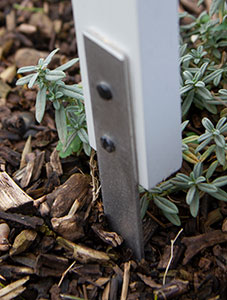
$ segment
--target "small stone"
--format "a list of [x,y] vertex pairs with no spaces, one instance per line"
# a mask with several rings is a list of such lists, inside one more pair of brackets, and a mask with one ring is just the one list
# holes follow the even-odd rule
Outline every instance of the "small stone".
[[222,230],[223,232],[227,232],[227,218],[225,218],[225,220],[223,222],[222,226]]
[[36,27],[42,34],[48,37],[51,37],[52,34],[54,29],[53,24],[53,23],[47,15],[38,12],[31,15],[30,21],[30,25],[32,25]]
[[23,23],[21,24],[17,27],[18,31],[26,34],[32,34],[36,32],[37,30],[36,26],[29,24]]
[[37,232],[33,230],[27,229],[29,230],[23,230],[15,239],[12,247],[10,251],[10,255],[15,255],[23,252],[28,249],[35,240],[37,236]]
[[35,50],[36,49],[26,48],[22,48],[18,50],[17,51],[15,55],[15,61],[16,65],[18,68],[31,65],[37,65],[40,58],[45,58],[48,54],[47,52],[43,52]]

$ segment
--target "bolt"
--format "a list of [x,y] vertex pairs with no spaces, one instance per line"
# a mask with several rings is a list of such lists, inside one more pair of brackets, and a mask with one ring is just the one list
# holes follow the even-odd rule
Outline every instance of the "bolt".
[[102,136],[100,139],[101,145],[106,151],[110,153],[115,151],[115,146],[113,142],[110,138],[106,136]]
[[100,82],[96,87],[99,94],[101,98],[105,99],[103,100],[108,100],[112,99],[112,93],[110,85],[104,82]]

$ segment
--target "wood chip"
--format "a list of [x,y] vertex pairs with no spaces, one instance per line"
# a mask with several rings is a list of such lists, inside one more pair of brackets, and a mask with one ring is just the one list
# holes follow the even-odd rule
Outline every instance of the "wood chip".
[[1,300],[8,300],[13,299],[22,293],[25,289],[26,288],[22,287],[29,279],[29,276],[27,276],[14,282],[1,289],[0,290],[0,296]]
[[189,284],[189,282],[178,279],[174,279],[174,280],[158,289],[154,291],[154,296],[157,297],[158,300],[162,300],[175,299],[179,296],[187,292]]
[[99,251],[89,248],[85,246],[79,245],[62,238],[63,237],[58,237],[57,240],[58,244],[67,249],[72,251],[72,254],[73,258],[81,262],[81,263],[85,263],[95,261],[108,261],[111,259],[110,258],[105,252]]
[[2,211],[15,210],[27,206],[28,208],[32,208],[33,206],[33,199],[26,194],[12,179],[6,172],[0,172],[0,210]]
[[29,229],[25,230],[24,230],[18,235],[17,235],[12,246],[12,247],[9,252],[11,256],[19,254],[27,250],[32,244],[35,240],[37,236],[37,232],[33,230]]
[[121,298],[120,299],[122,300],[126,300],[127,298],[128,290],[130,275],[130,265],[131,265],[130,261],[124,264],[124,271],[123,282],[121,294]]
[[215,244],[227,242],[227,233],[224,233],[220,230],[214,230],[214,231],[203,234],[193,237],[185,237],[182,239],[182,243],[186,245],[187,249],[186,248],[185,256],[183,261],[183,265],[185,265],[199,252],[204,249],[208,247],[214,246]]

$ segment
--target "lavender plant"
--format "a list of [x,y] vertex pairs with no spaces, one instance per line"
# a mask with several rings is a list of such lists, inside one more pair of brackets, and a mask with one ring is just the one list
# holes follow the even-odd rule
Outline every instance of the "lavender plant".
[[46,103],[47,100],[51,101],[55,110],[55,119],[59,140],[58,149],[62,158],[75,152],[78,153],[83,149],[86,154],[90,156],[91,149],[89,145],[87,131],[84,103],[83,91],[81,86],[76,84],[72,85],[68,85],[63,82],[63,80],[66,76],[64,71],[78,62],[77,58],[71,60],[53,70],[49,70],[48,66],[54,56],[59,49],[54,49],[45,59],[41,58],[36,66],[29,66],[23,67],[18,70],[18,73],[32,72],[32,73],[17,80],[16,85],[22,85],[27,84],[29,89],[36,85],[38,86],[38,91],[36,99],[35,114],[37,122],[41,122],[45,113]]

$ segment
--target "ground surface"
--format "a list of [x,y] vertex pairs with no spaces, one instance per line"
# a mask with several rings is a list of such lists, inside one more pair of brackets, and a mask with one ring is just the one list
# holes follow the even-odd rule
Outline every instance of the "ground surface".
[[[61,48],[53,63],[53,67],[78,55],[70,1],[25,1],[0,0],[0,172],[6,172],[27,194],[20,195],[18,190],[9,186],[7,191],[13,198],[8,207],[6,203],[8,198],[4,192],[0,193],[0,247],[0,283],[2,287],[17,281],[17,287],[11,295],[13,287],[1,294],[0,299],[121,299],[154,299],[154,290],[158,299],[226,299],[226,263],[227,259],[226,234],[222,230],[226,224],[227,207],[216,201],[208,205],[208,199],[204,199],[201,204],[200,215],[195,219],[191,217],[181,195],[175,200],[181,208],[182,233],[180,228],[173,226],[162,216],[157,208],[151,206],[144,220],[145,259],[140,262],[133,261],[132,252],[121,243],[121,238],[110,230],[104,216],[100,196],[96,192],[98,187],[96,159],[93,155],[90,161],[85,155],[73,156],[60,160],[56,151],[57,135],[53,118],[53,109],[49,104],[41,126],[34,121],[34,107],[36,90],[29,90],[25,87],[15,87],[17,78],[16,69],[25,65],[36,64],[39,57],[46,55],[55,48]],[[69,83],[80,83],[79,65],[70,69],[67,79]],[[167,277],[165,273],[171,252],[171,241],[180,233],[174,244],[173,258]],[[10,226],[9,246],[3,238],[6,222]],[[5,173],[1,173],[1,184],[6,182]],[[185,162],[182,169],[191,168]],[[74,245],[66,241],[72,239]],[[31,205],[33,198],[35,205]],[[166,285],[162,286],[165,279]]]

